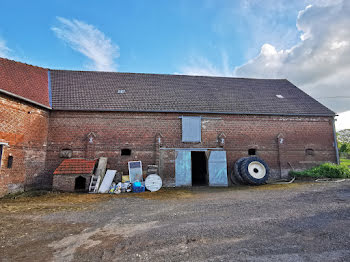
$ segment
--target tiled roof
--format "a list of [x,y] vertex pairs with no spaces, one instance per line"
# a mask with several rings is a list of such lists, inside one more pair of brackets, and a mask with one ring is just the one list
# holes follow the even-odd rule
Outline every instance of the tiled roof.
[[57,174],[92,174],[93,171],[97,160],[76,159],[65,159],[54,172],[55,176]]
[[48,84],[48,70],[46,69],[30,65],[14,61],[3,58],[0,58],[0,89],[10,93],[35,102],[46,107],[50,107]]
[[[335,116],[333,112],[299,89],[287,80],[283,79],[260,79],[172,75],[127,73],[78,71],[60,70],[50,70],[51,87],[48,82],[48,70],[2,58],[0,58],[0,91],[9,93],[50,108],[49,88],[52,88],[52,110],[109,111],[160,112],[195,113],[250,114],[307,115],[324,115]],[[284,97],[280,98],[276,95]]]
[[[165,112],[177,112],[243,114],[318,115],[335,115],[333,112],[299,89],[287,80],[283,79],[257,79],[195,76],[125,73],[51,70],[52,102],[53,109],[62,110],[107,111]],[[275,96],[280,94],[283,98]]]

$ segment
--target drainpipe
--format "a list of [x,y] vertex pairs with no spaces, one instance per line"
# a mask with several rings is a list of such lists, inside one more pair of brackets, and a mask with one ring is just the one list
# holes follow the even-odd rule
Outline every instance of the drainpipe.
[[282,133],[280,133],[279,135],[278,133],[277,140],[277,146],[278,160],[279,172],[280,180],[282,177],[282,162],[281,157],[282,159],[281,154],[281,146],[283,145],[284,141],[284,137]]
[[336,134],[335,123],[335,118],[334,116],[332,121],[333,127],[333,132],[334,142],[333,144],[335,148],[336,158],[336,162],[339,166],[340,162],[339,157],[338,147]]
[[158,175],[161,175],[161,166],[160,151],[162,144],[162,136],[159,132],[156,136],[155,140],[155,151],[154,162],[157,166],[158,164]]

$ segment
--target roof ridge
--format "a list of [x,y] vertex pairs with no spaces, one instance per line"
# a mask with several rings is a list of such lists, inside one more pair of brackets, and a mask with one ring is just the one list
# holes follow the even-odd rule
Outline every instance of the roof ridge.
[[161,76],[167,76],[196,77],[217,78],[230,79],[259,80],[284,80],[288,81],[287,79],[283,78],[265,78],[245,77],[224,76],[220,76],[200,75],[192,75],[180,74],[160,73],[148,73],[128,72],[123,72],[103,71],[82,70],[76,70],[56,69],[48,69],[51,71],[62,71],[66,72],[87,73],[100,73],[121,74],[140,75]]
[[124,72],[104,71],[82,70],[56,69],[48,68],[34,65],[19,61],[16,61],[12,59],[1,57],[0,58],[1,59],[29,66],[52,71],[64,71],[68,72],[97,73],[113,73],[120,74],[141,75],[145,75],[172,76],[193,77],[219,78],[230,79],[239,79],[260,80],[288,80],[284,78],[267,78],[247,77],[224,76],[202,75],[194,75],[180,74],[174,73],[176,74],[164,73],[159,73],[129,72]]

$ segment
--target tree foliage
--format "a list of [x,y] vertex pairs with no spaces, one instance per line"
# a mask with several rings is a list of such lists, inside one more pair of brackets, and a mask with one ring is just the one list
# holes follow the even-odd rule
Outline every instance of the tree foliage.
[[338,132],[337,131],[337,135],[338,141],[342,144],[350,144],[350,129],[345,129],[343,130],[342,130]]
[[345,144],[341,144],[339,148],[339,152],[350,153],[350,144],[344,143]]

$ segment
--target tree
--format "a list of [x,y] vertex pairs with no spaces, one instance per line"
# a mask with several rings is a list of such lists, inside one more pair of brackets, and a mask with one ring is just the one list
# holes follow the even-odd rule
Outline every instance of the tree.
[[346,129],[339,131],[337,134],[338,141],[342,144],[350,144],[350,129]]
[[343,145],[342,143],[339,149],[339,152],[350,153],[350,144],[344,143]]

